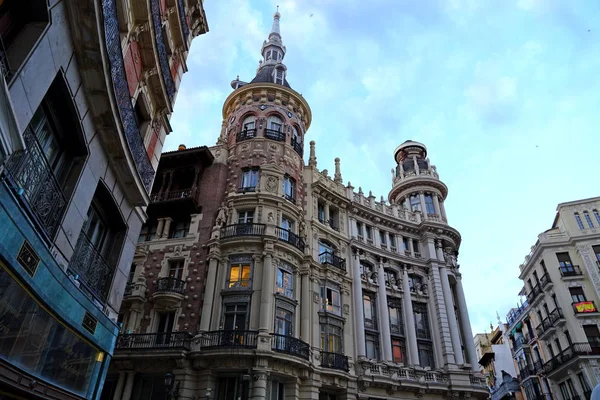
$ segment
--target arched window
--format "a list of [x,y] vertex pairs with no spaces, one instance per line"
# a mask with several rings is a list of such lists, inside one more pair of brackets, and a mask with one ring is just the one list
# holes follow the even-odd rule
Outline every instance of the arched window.
[[282,132],[283,122],[280,117],[279,117],[275,115],[272,115],[267,118],[267,129],[279,132]]
[[594,209],[593,212],[594,215],[597,223],[600,225],[600,215],[598,211],[599,210]]
[[296,143],[300,144],[301,142],[301,138],[297,128],[294,126],[292,126],[292,139],[294,143]]
[[583,224],[582,220],[579,214],[577,213],[574,214],[574,215],[579,228],[579,229],[584,230],[585,228]]
[[276,68],[274,72],[274,82],[277,84],[283,85],[284,83],[284,72],[282,68]]
[[251,130],[255,130],[256,128],[256,118],[252,115],[248,116],[243,120],[242,126],[242,130],[244,131]]
[[584,217],[590,229],[593,229],[594,227],[592,220],[587,210],[583,212],[584,216]]

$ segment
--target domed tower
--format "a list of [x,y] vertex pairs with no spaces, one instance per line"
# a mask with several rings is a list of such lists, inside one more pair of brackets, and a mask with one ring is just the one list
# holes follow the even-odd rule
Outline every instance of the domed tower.
[[397,165],[396,170],[392,170],[393,178],[393,186],[388,196],[389,202],[400,206],[412,212],[420,212],[423,220],[438,222],[446,224],[447,220],[444,205],[448,192],[447,186],[440,180],[435,166],[431,165],[430,161],[427,157],[427,149],[425,145],[411,140],[407,140],[395,149],[394,155]]

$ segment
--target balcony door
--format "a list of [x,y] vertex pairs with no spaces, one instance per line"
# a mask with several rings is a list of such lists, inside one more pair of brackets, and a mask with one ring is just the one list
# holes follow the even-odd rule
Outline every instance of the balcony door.
[[108,225],[104,219],[100,210],[96,204],[93,203],[88,210],[87,218],[83,230],[89,241],[102,256],[106,258],[108,252],[110,248],[111,240],[111,233]]
[[583,326],[586,337],[595,354],[597,354],[600,350],[600,332],[598,326],[595,324],[591,325],[585,325]]
[[223,329],[227,331],[240,330],[246,330],[248,304],[229,304],[225,306],[224,316],[224,320]]
[[168,277],[171,278],[175,279],[180,280],[182,279],[184,263],[184,260],[175,260],[177,261],[173,261],[169,262],[169,273]]
[[289,239],[289,232],[293,232],[293,221],[288,218],[284,216],[282,218],[281,226],[282,230],[281,235],[281,239],[284,240],[288,241]]
[[158,316],[157,334],[156,343],[158,345],[168,345],[171,340],[171,335],[173,328],[175,316],[175,312],[171,312],[167,313],[160,313]]

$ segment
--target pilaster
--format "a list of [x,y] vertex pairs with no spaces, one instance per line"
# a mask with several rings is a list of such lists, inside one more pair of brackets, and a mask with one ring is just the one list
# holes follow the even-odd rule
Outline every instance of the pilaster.
[[387,302],[387,298],[385,282],[385,276],[383,262],[380,258],[378,262],[378,293],[377,300],[379,312],[380,332],[381,338],[383,359],[387,361],[393,361],[392,352],[389,318],[389,312]]
[[200,331],[210,331],[210,324],[214,301],[217,274],[219,267],[219,259],[213,256],[209,261],[207,279],[205,287],[205,291],[203,301],[202,312],[200,322]]
[[420,364],[418,352],[418,346],[416,336],[416,330],[410,289],[408,271],[408,266],[402,265],[402,271],[403,276],[402,281],[402,285],[404,294],[402,299],[403,303],[406,336],[407,340],[406,344],[410,365],[418,365]]
[[352,285],[353,293],[353,304],[354,318],[356,325],[356,337],[355,337],[357,353],[357,358],[366,357],[365,330],[364,321],[364,313],[362,299],[363,299],[361,278],[360,275],[360,262],[358,256],[358,252],[355,248],[352,260],[352,275],[353,281]]

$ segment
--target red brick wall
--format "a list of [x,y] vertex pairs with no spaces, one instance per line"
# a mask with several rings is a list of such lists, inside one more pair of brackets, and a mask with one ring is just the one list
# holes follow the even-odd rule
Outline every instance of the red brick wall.
[[124,61],[126,73],[130,95],[133,96],[142,77],[142,62],[139,51],[139,43],[135,41],[131,41],[128,46],[125,54]]

